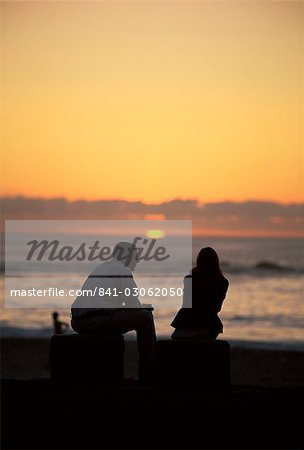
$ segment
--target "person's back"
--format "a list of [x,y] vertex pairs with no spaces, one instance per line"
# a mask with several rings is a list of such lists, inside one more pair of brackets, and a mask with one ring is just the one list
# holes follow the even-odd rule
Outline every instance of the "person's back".
[[198,339],[215,339],[219,333],[223,333],[223,325],[218,315],[221,309],[229,285],[228,281],[223,275],[220,269],[218,258],[216,252],[210,248],[204,248],[199,254],[196,267],[184,279],[184,291],[183,306],[179,311],[171,324],[176,330],[172,335],[173,339],[181,338]]
[[128,288],[132,294],[136,286],[134,281],[131,269],[114,258],[109,261],[103,263],[97,266],[91,273],[82,286],[81,290],[83,294],[77,297],[72,306],[72,313],[73,317],[78,317],[93,311],[103,309],[115,309],[125,307],[125,302],[127,302],[129,307],[142,307],[137,298],[132,295],[126,297],[125,293]]

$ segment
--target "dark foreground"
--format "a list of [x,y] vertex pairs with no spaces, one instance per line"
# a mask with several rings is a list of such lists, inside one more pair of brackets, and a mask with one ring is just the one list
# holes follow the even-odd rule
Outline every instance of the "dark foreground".
[[304,388],[270,388],[235,386],[224,392],[192,390],[188,388],[180,389],[172,387],[150,386],[140,386],[134,381],[127,381],[125,385],[106,387],[80,384],[56,385],[50,380],[23,381],[11,380],[2,380],[2,448],[54,448],[58,449],[77,448],[81,449],[110,448],[116,449],[149,448],[169,449],[174,448],[218,448],[222,449],[239,448],[276,448],[303,448],[302,410],[304,402]]
[[140,449],[192,449],[214,448],[223,449],[304,449],[303,428],[304,382],[304,353],[237,348],[231,347],[231,360],[232,388],[225,391],[214,391],[185,386],[181,389],[173,386],[142,386],[135,381],[137,369],[137,348],[135,342],[126,342],[125,375],[130,379],[118,386],[105,386],[88,383],[54,384],[49,377],[49,339],[18,339],[1,339],[2,393],[1,436],[3,449]]

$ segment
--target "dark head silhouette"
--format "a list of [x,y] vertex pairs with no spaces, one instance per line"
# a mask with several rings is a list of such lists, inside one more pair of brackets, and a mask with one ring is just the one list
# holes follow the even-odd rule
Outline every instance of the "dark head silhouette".
[[115,245],[113,252],[113,258],[116,259],[126,266],[130,268],[133,271],[137,263],[137,249],[135,245],[129,242],[123,241],[121,241]]
[[54,311],[52,314],[54,320],[56,320],[58,317],[58,312]]
[[202,273],[202,272],[214,275],[222,275],[219,258],[216,252],[213,248],[209,247],[206,247],[201,249],[197,257],[197,263],[195,268],[193,269]]

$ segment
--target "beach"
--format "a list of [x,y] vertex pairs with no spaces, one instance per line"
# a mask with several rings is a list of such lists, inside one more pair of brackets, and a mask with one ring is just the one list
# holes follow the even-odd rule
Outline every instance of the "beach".
[[[231,376],[233,385],[246,385],[275,388],[304,386],[304,352],[294,351],[261,349],[252,347],[247,348],[238,344],[231,344]],[[5,379],[27,380],[40,379],[50,379],[50,374],[48,356],[49,356],[50,338],[26,338],[8,337],[1,339],[1,377]],[[125,339],[125,378],[130,379],[136,379],[137,375],[138,354],[136,341]]]
[[231,388],[224,390],[215,390],[155,385],[142,386],[135,381],[137,370],[137,351],[136,342],[126,340],[125,365],[125,382],[118,385],[105,386],[99,383],[80,383],[74,382],[55,384],[49,377],[49,338],[1,338],[2,378],[2,448],[185,448],[301,448],[302,436],[299,410],[304,403],[304,352],[259,349],[231,346],[231,367],[232,383]]

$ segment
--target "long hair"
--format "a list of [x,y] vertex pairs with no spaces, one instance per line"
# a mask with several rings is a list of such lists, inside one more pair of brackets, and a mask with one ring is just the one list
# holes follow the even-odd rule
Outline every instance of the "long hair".
[[206,247],[201,249],[197,257],[196,266],[193,270],[192,273],[198,272],[203,275],[204,274],[212,277],[223,276],[222,270],[221,270],[219,258],[216,252],[212,247]]

